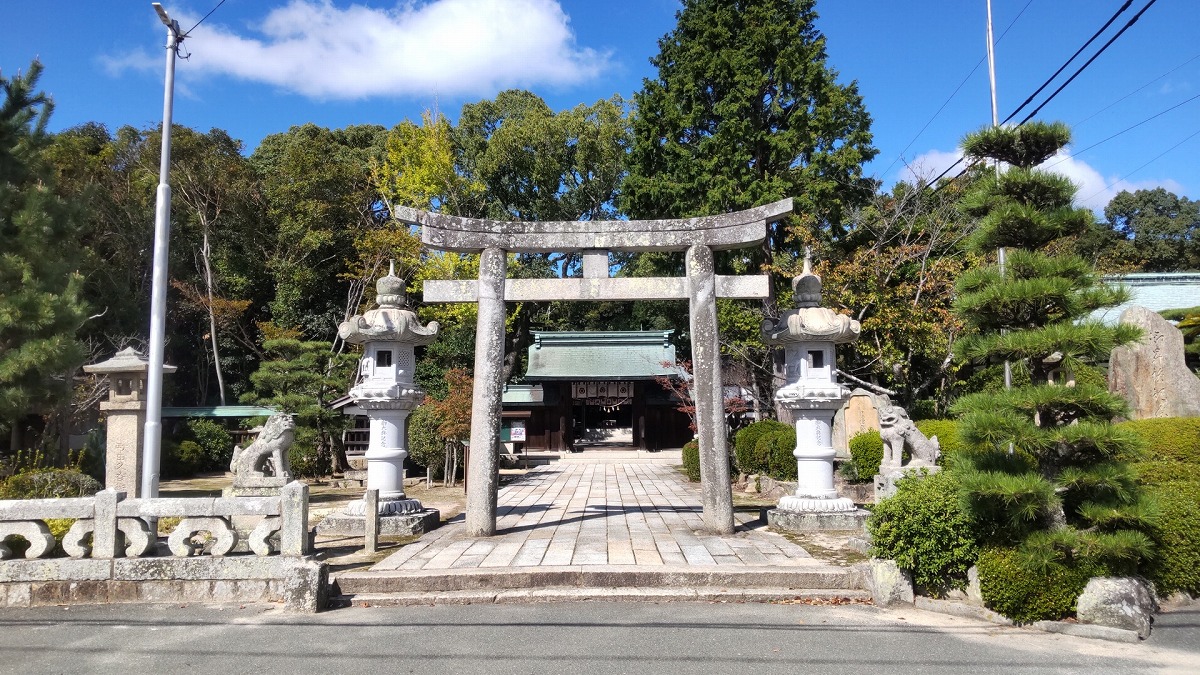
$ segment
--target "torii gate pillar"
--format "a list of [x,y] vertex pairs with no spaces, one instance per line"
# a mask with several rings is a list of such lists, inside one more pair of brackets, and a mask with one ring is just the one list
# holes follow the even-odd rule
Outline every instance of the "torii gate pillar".
[[[688,300],[693,358],[693,396],[699,437],[704,525],[708,532],[730,534],[734,527],[716,305],[717,298],[762,299],[769,296],[769,278],[765,275],[729,276],[715,274],[713,251],[754,246],[766,239],[767,225],[792,212],[791,198],[770,204],[725,215],[675,220],[547,222],[498,222],[457,217],[397,207],[397,219],[422,226],[422,242],[433,249],[481,254],[479,281],[426,280],[423,299],[427,302],[478,302],[478,309],[466,521],[468,537],[493,536],[496,532],[498,465],[505,327],[505,301]],[[686,251],[686,276],[678,278],[609,278],[607,260],[610,251]],[[506,279],[507,252],[577,252],[584,252],[584,278],[552,279]]]

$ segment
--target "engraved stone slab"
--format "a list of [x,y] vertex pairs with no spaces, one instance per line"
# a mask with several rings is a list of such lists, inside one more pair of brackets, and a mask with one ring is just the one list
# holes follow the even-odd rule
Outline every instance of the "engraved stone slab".
[[1124,397],[1130,403],[1132,419],[1163,417],[1200,417],[1200,379],[1187,368],[1184,355],[1184,343],[1181,331],[1156,313],[1143,307],[1133,306],[1121,313],[1120,322],[1139,326],[1145,333],[1139,342],[1114,349],[1111,354],[1108,382],[1109,390]]

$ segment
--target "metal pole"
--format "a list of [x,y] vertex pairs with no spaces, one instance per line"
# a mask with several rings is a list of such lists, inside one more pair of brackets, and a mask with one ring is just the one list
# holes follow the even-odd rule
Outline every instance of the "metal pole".
[[178,22],[170,19],[160,5],[152,3],[167,28],[165,84],[159,183],[156,194],[155,225],[147,386],[147,403],[143,451],[143,471],[141,479],[141,497],[146,498],[156,497],[158,493],[161,441],[161,419],[168,263],[171,190],[169,185],[170,145],[173,105],[173,85],[178,43],[181,39]]
[[987,10],[987,52],[989,68],[991,103],[991,107],[993,126],[998,126],[999,122],[998,117],[997,95],[996,86],[994,44],[993,39],[992,19],[991,0],[987,0],[986,4]]

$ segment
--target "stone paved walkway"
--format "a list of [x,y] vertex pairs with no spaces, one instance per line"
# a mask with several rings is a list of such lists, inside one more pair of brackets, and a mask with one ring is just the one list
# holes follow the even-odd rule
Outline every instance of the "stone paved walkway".
[[498,497],[498,535],[486,538],[467,538],[461,516],[376,564],[372,570],[429,570],[461,568],[534,567],[600,565],[659,566],[818,566],[804,549],[769,531],[758,520],[758,512],[734,512],[738,530],[732,535],[718,536],[702,533],[700,484],[688,483],[677,469],[659,459],[616,458],[585,461],[582,457],[538,467],[500,490]]

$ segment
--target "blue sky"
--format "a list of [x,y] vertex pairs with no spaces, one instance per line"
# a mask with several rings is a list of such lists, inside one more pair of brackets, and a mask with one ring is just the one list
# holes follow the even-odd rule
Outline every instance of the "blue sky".
[[[507,86],[532,89],[558,110],[618,94],[629,98],[653,72],[647,60],[657,52],[657,39],[673,28],[676,0],[359,0],[226,0],[184,43],[192,58],[178,63],[175,122],[200,129],[223,128],[252,148],[265,136],[308,121],[331,128],[367,122],[391,126],[434,106],[453,119],[463,103],[490,97]],[[953,161],[962,134],[991,122],[985,62],[985,0],[820,0],[818,27],[828,38],[829,61],[844,82],[856,80],[872,118],[879,156],[866,170],[889,186],[913,171],[934,175]],[[1196,200],[1200,196],[1200,89],[1200,4],[1190,0],[1159,0],[1076,80],[1047,105],[1039,117],[1072,123],[1076,139],[1068,155],[1049,161],[1081,185],[1080,202],[1099,210],[1118,190],[1162,186]],[[122,125],[149,126],[161,121],[165,31],[148,1],[5,0],[0,11],[0,71],[9,76],[38,56],[46,67],[41,84],[56,100],[53,130],[97,120],[114,129]],[[997,43],[997,76],[1001,119],[1019,105],[1121,6],[1124,0],[992,0]],[[187,30],[220,0],[166,0],[165,7]],[[1065,78],[1150,0],[1137,0],[1057,82]]]

